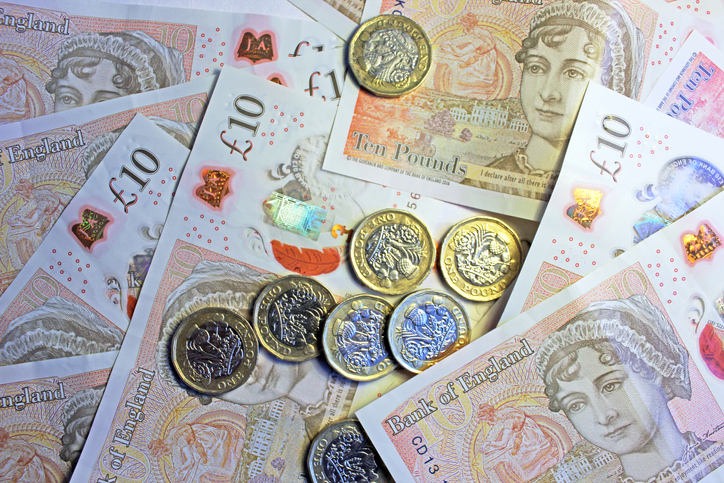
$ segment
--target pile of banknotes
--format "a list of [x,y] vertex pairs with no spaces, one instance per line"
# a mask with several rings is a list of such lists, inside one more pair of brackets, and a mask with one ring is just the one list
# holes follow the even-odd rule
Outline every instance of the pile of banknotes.
[[[719,0],[289,0],[312,19],[71,0],[20,0],[0,4],[0,482],[422,482],[696,482],[724,480],[724,192],[724,4]],[[398,15],[371,35],[357,30],[382,15]],[[452,337],[446,325],[464,313],[464,337]],[[427,364],[420,356],[455,340],[454,347]],[[395,306],[402,311],[404,327],[385,326]],[[402,333],[413,342],[401,349],[389,341]],[[320,322],[313,333],[298,335],[312,317]],[[398,93],[376,89],[384,83],[402,86]],[[419,67],[414,87],[402,75]]]

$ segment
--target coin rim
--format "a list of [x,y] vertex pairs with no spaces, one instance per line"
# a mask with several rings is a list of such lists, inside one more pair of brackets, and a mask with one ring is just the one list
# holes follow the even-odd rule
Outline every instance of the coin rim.
[[[336,299],[333,293],[323,284],[314,278],[307,276],[295,274],[291,274],[279,278],[267,284],[258,295],[254,303],[253,318],[253,327],[258,339],[262,346],[279,359],[290,362],[303,362],[314,358],[320,355],[322,351],[320,337],[323,331],[323,325],[331,312],[336,306]],[[317,344],[309,344],[300,348],[291,347],[279,341],[271,335],[270,336],[278,345],[286,347],[291,350],[291,354],[284,354],[280,352],[268,341],[266,336],[262,332],[260,318],[267,319],[268,309],[264,317],[260,316],[262,299],[277,285],[291,279],[300,279],[318,287],[321,291],[325,291],[334,304],[327,312],[324,318],[320,320],[320,328],[317,334]],[[304,352],[307,347],[313,347],[315,352],[311,353]]]
[[[360,299],[372,299],[375,301],[382,302],[389,307],[389,313],[385,315],[385,323],[389,325],[390,316],[393,312],[395,307],[388,301],[382,297],[371,294],[359,294],[348,298],[338,304],[327,317],[324,327],[322,341],[323,350],[328,363],[336,372],[351,380],[363,382],[376,380],[387,375],[397,367],[398,363],[391,355],[391,351],[388,350],[388,355],[386,359],[391,363],[382,371],[366,375],[361,375],[347,370],[341,366],[334,356],[333,350],[328,341],[328,336],[331,336],[330,332],[333,324],[333,319],[338,311],[341,311],[344,305]],[[383,331],[380,331],[381,343],[389,346],[386,339],[387,327],[383,327]],[[335,349],[337,345],[335,342]]]
[[[469,317],[464,306],[457,301],[453,296],[446,292],[434,289],[423,289],[410,294],[400,301],[391,315],[389,321],[387,334],[390,348],[393,356],[402,367],[411,372],[418,374],[468,344],[470,340],[471,327]],[[460,308],[463,316],[464,326],[464,332],[460,335],[460,325],[458,332],[458,338],[452,346],[442,353],[440,357],[432,361],[426,361],[422,366],[418,368],[411,366],[409,361],[403,358],[400,352],[394,342],[394,327],[396,327],[395,321],[399,319],[407,303],[414,297],[418,297],[427,294],[432,294],[442,296],[448,299]],[[404,313],[401,318],[404,320]]]
[[[256,365],[258,354],[258,342],[251,324],[240,314],[225,308],[207,307],[196,311],[181,320],[174,333],[172,340],[171,353],[172,365],[182,382],[193,389],[203,394],[212,395],[219,395],[227,393],[241,386],[247,381]],[[250,361],[251,370],[247,371],[240,380],[227,388],[217,389],[202,386],[192,381],[181,368],[184,357],[187,361],[186,350],[183,344],[179,344],[179,340],[187,325],[194,325],[193,319],[199,314],[203,314],[209,312],[221,312],[225,314],[230,314],[234,317],[239,317],[238,325],[241,326],[240,337],[244,346],[244,356],[240,364],[244,364],[246,360]],[[246,346],[244,335],[245,330],[252,344],[252,350]],[[218,379],[225,380],[233,378],[234,374]],[[233,327],[238,330],[238,327]]]
[[[388,295],[401,295],[414,290],[422,284],[430,274],[436,262],[437,254],[437,245],[430,229],[419,217],[405,210],[394,208],[390,208],[377,211],[366,217],[358,225],[354,231],[351,241],[351,254],[350,259],[354,273],[363,284],[374,291]],[[428,239],[432,248],[429,265],[425,270],[420,269],[419,281],[406,288],[399,289],[395,289],[396,284],[394,284],[388,289],[381,286],[376,286],[362,275],[361,268],[358,264],[356,254],[357,249],[356,244],[359,239],[361,230],[366,226],[368,222],[381,214],[391,212],[401,215],[405,215],[414,220],[421,225],[423,232]],[[366,263],[366,258],[362,257],[364,265],[372,272],[372,276],[379,278]],[[364,243],[362,249],[364,252]]]
[[[307,468],[314,483],[330,483],[330,480],[324,475],[321,466],[314,463],[314,459],[315,447],[318,447],[323,439],[328,439],[331,433],[348,424],[352,423],[366,439],[376,456],[375,460],[382,473],[373,481],[381,483],[392,480],[389,476],[389,472],[385,466],[379,453],[373,444],[372,441],[359,420],[354,418],[348,418],[333,422],[324,427],[310,443],[307,455]],[[323,473],[319,475],[315,471],[316,469]]]
[[[476,215],[460,222],[453,226],[448,232],[443,240],[441,247],[439,263],[443,278],[447,284],[452,290],[465,299],[477,302],[484,302],[497,300],[519,275],[523,256],[522,246],[519,238],[516,232],[507,224],[498,218],[480,215]],[[450,278],[447,266],[445,263],[446,256],[445,254],[450,242],[456,231],[465,225],[474,223],[477,222],[498,224],[512,236],[519,253],[520,259],[518,263],[518,267],[515,271],[513,277],[507,280],[508,274],[504,275],[501,281],[480,288],[492,287],[506,280],[506,286],[496,294],[475,296],[465,292],[456,285]],[[456,264],[454,262],[452,266],[457,275],[462,279],[462,275],[459,274]]]
[[[410,93],[422,85],[431,69],[432,61],[432,44],[427,34],[419,24],[410,18],[404,16],[389,14],[380,14],[361,24],[349,42],[347,60],[351,70],[359,85],[370,92],[380,97],[394,98]],[[420,45],[426,45],[428,53],[426,54],[421,54],[417,65],[410,76],[412,79],[408,87],[402,90],[382,90],[371,86],[373,77],[356,62],[354,61],[355,57],[359,58],[365,43],[358,38],[376,23],[382,21],[392,20],[392,19],[410,24],[412,30],[418,30],[422,38],[420,42],[413,40],[420,51]],[[427,57],[427,66],[417,79],[415,75],[420,64],[423,59],[423,55]]]

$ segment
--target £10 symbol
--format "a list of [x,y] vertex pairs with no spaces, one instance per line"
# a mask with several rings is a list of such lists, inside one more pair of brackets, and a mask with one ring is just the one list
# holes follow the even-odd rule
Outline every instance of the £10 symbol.
[[[124,165],[121,167],[119,178],[126,177],[138,185],[138,190],[142,192],[150,181],[150,178],[143,179],[143,174],[139,175],[136,170],[146,174],[155,174],[159,169],[159,162],[157,157],[149,151],[145,149],[135,149],[131,155],[131,160],[136,171]],[[117,190],[113,183],[117,181],[117,177],[112,177],[109,182],[109,187],[115,198],[112,202],[120,201],[123,205],[125,214],[128,214],[128,208],[137,203],[138,197],[136,193],[131,193],[133,200],[127,201],[123,196],[125,189]]]

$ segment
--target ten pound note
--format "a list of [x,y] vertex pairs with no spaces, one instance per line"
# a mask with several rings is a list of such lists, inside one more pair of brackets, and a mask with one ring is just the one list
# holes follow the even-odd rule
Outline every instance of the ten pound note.
[[189,148],[193,142],[198,124],[215,81],[215,77],[207,77],[169,88],[108,101],[3,126],[0,135],[0,295],[5,290],[37,249],[70,200],[86,181],[94,166],[99,164],[113,144],[136,114],[140,112],[179,142]]
[[89,354],[119,349],[145,278],[166,218],[177,183],[189,153],[187,149],[140,114],[128,126],[99,165],[88,167],[89,180],[67,206],[45,239],[0,299],[0,365]]
[[710,43],[703,35],[694,31],[689,36],[672,62],[643,103],[671,117],[704,130],[719,137],[724,137],[724,65],[724,54]]
[[[360,385],[334,372],[321,356],[301,363],[285,362],[260,346],[255,367],[244,385],[216,397],[202,396],[180,383],[179,375],[172,366],[171,341],[181,324],[209,311],[252,321],[253,304],[259,293],[280,275],[295,273],[314,277],[338,297],[367,292],[351,271],[349,240],[360,221],[382,208],[404,208],[423,216],[438,241],[458,221],[474,215],[473,210],[321,170],[321,161],[336,110],[334,103],[317,100],[232,68],[224,68],[221,73],[180,184],[140,298],[85,449],[73,476],[73,481],[193,481],[216,480],[245,482],[294,481],[305,471],[304,459],[309,442],[327,423],[346,417],[352,410],[396,385],[406,377],[395,372],[373,383]],[[284,345],[322,337],[300,320],[314,320],[312,307],[303,304],[283,313],[272,333]],[[338,342],[350,350],[358,346],[368,349],[370,361],[386,352],[378,343],[379,326],[362,322],[345,325]],[[230,358],[233,339],[187,339],[199,344],[200,370],[221,371],[225,366],[210,354],[221,353]],[[392,273],[418,263],[403,250],[389,258]],[[466,303],[466,308],[473,323],[483,316],[492,303]],[[423,283],[423,287],[445,290],[439,277],[430,275]],[[345,363],[361,371],[367,363],[362,357]],[[524,238],[531,235],[523,223],[511,221]],[[393,240],[401,246],[414,242],[414,238]]]
[[479,339],[356,413],[396,481],[433,483],[490,482],[696,482],[709,475],[721,479],[724,460],[724,390],[723,319],[713,310],[722,285],[721,265],[724,254],[724,193],[602,266],[575,284]]
[[80,454],[117,353],[116,351],[85,356],[70,357],[60,360],[31,362],[0,368],[0,454],[0,481],[24,483],[61,483],[69,480],[73,468]]
[[[371,181],[411,189],[435,198],[539,221],[558,176],[562,159],[586,86],[590,80],[636,100],[646,94],[698,20],[659,4],[654,8],[638,0],[566,0],[523,2],[500,1],[486,2],[458,1],[445,6],[440,2],[401,2],[390,0],[374,0],[366,2],[365,20],[379,13],[404,15],[419,23],[430,38],[434,62],[423,85],[412,93],[392,100],[373,97],[350,81],[345,88],[324,164],[324,168]],[[418,54],[411,38],[381,31],[367,43],[362,65],[382,81],[389,81],[418,66]]]
[[718,192],[724,185],[723,140],[591,83],[582,104],[557,184],[528,255],[528,260],[521,270],[501,319],[506,320],[528,309],[674,221]]
[[0,3],[0,34],[3,40],[0,52],[0,124],[27,119],[141,92],[146,92],[179,84],[218,72],[224,65],[243,67],[339,46],[341,42],[332,32],[314,22],[259,15],[221,13],[157,7],[147,7],[72,1],[28,1],[21,4]]

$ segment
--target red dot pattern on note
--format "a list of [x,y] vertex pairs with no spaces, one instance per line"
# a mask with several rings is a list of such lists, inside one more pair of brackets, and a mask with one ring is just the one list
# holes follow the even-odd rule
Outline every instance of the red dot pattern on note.
[[[197,223],[192,222],[191,230],[186,233],[186,237],[199,243],[210,245],[213,243],[218,244],[222,244],[217,237],[218,233],[220,230],[220,226],[226,225],[226,221],[211,217],[207,218],[204,214],[200,214]],[[183,219],[185,222],[189,222],[189,217],[184,215]],[[228,237],[224,236],[223,239],[224,242],[228,242]],[[224,250],[229,250],[229,246],[224,246]]]
[[672,62],[674,49],[678,45],[677,38],[673,36],[675,29],[675,22],[672,21],[667,24],[661,23],[656,25],[655,33],[653,39],[656,43],[653,44],[650,56],[651,61],[651,65],[661,65],[663,60],[668,59],[668,62]]
[[274,105],[273,107],[275,111],[274,117],[270,119],[270,123],[266,131],[261,132],[261,136],[265,138],[269,138],[268,145],[274,145],[274,137],[278,134],[283,137],[283,133],[288,133],[290,128],[304,128],[304,124],[302,123],[300,118],[304,116],[303,112],[296,114],[290,114],[286,112],[278,105]]
[[[665,290],[664,293],[668,293],[672,297],[676,297],[680,282],[685,282],[686,278],[678,275],[679,270],[675,258],[671,257],[667,259],[661,257],[657,257],[657,262],[646,264],[647,274],[651,279],[650,281],[656,286]],[[656,253],[661,255],[661,249],[657,249]],[[672,299],[667,299],[667,303],[672,303]]]
[[[696,0],[692,3],[691,1],[685,3],[685,7],[688,11],[692,11],[699,15],[697,16],[704,18],[708,18],[711,14],[710,10],[703,11],[705,10],[700,11],[699,7],[695,5],[700,5],[700,0]],[[683,10],[682,5],[684,2],[679,0],[677,7],[678,10]]]
[[[214,37],[218,38],[221,29],[217,27],[213,34],[201,33],[197,42],[201,44],[201,49],[208,52],[210,57],[212,57],[211,63],[218,65],[219,67],[223,67],[225,54],[223,47],[226,47],[226,42],[214,42]],[[200,60],[205,58],[204,52],[197,55]],[[197,70],[195,73],[197,77],[202,75],[202,70]],[[211,71],[207,68],[203,69],[203,73],[208,73]]]
[[[50,251],[57,257],[50,257],[55,260],[48,267],[51,274],[56,273],[60,275],[66,275],[66,270],[69,272],[67,277],[65,277],[66,282],[71,282],[75,279],[78,282],[77,278],[69,275],[76,271],[80,274],[86,269],[90,269],[92,264],[83,262],[78,253],[74,255],[74,251],[69,251],[62,254],[58,254],[58,249],[55,248]],[[81,278],[83,284],[88,284],[87,279]]]
[[645,126],[639,126],[638,130],[633,129],[632,132],[634,142],[628,143],[627,148],[628,158],[637,160],[636,167],[640,168],[650,166],[646,163],[652,155],[660,154],[662,150],[667,151],[670,149],[668,142],[668,134],[661,137],[645,131]]
[[597,262],[589,252],[590,250],[595,249],[595,244],[579,240],[572,236],[565,238],[555,238],[551,239],[551,243],[557,246],[553,260],[560,263],[562,267],[569,269],[572,268],[580,268],[585,267],[590,264],[589,269],[596,266]]

